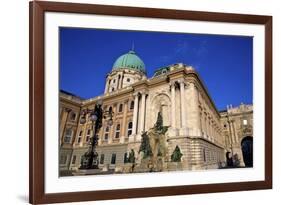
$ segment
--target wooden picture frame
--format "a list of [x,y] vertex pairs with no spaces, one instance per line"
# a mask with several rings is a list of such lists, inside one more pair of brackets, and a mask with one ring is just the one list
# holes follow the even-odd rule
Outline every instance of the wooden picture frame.
[[[191,194],[221,192],[263,189],[272,189],[272,16],[266,16],[233,14],[206,12],[144,8],[84,4],[32,1],[29,6],[30,12],[30,34],[29,38],[30,46],[30,89],[30,99],[29,111],[30,116],[29,167],[29,201],[33,204],[83,201],[116,199],[142,197],[165,196],[172,195]],[[211,184],[189,185],[157,187],[114,190],[59,193],[46,194],[44,186],[44,157],[45,153],[44,140],[44,133],[45,129],[44,122],[45,94],[44,61],[44,16],[45,12],[60,12],[119,16],[152,18],[203,21],[215,22],[238,23],[265,25],[265,71],[265,142],[264,146],[265,152],[265,181],[260,181],[240,182]]]

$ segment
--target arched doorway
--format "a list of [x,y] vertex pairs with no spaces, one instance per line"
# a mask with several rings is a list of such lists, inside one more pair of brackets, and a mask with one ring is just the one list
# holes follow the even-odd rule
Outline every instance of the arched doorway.
[[243,157],[244,163],[246,167],[253,167],[253,138],[254,137],[248,136],[244,138],[243,139],[241,142],[241,146]]

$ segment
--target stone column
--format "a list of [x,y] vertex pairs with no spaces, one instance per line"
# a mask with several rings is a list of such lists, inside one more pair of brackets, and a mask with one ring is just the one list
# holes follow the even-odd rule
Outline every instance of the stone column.
[[205,139],[206,135],[206,122],[205,118],[206,120],[205,116],[205,112],[203,110],[202,115],[202,126],[203,136]]
[[107,93],[108,92],[109,84],[109,78],[107,78],[105,88],[104,93]]
[[116,124],[117,126],[116,122],[117,108],[117,104],[116,102],[113,106],[112,104],[113,116],[112,121],[113,119],[113,124],[114,125],[110,126],[109,138],[108,142],[109,144],[112,143],[115,137],[115,134]]
[[175,92],[175,83],[173,83],[175,82],[171,83],[171,124],[173,129],[177,128],[176,127],[176,103],[175,99],[176,101]]
[[181,128],[186,128],[186,114],[185,105],[186,107],[185,98],[185,85],[183,81],[181,81],[180,84],[180,88],[181,104]]
[[214,128],[215,134],[215,138],[217,142],[217,143],[221,143],[220,142],[218,135],[217,125],[215,125],[215,130]]
[[117,79],[116,77],[117,80],[116,85],[116,89],[114,90],[118,90],[119,84],[119,74],[117,74]]
[[137,127],[138,111],[138,106],[139,102],[138,104],[139,97],[137,92],[136,94],[134,94],[135,99],[134,100],[134,105],[133,118],[133,122],[132,135],[135,135],[137,132]]
[[207,137],[211,142],[211,133],[210,130],[211,132],[210,127],[210,119],[208,115],[207,118],[207,133],[208,137]]
[[229,126],[231,138],[231,141],[232,147],[235,142],[234,138],[234,134],[232,126],[232,122],[231,121],[227,122],[229,123]]
[[211,124],[211,130],[210,128],[211,132],[211,139],[214,143],[214,126],[213,128],[214,124],[212,118],[211,120],[210,123],[211,121],[210,126]]
[[145,105],[146,99],[145,101],[146,97],[146,92],[142,92],[141,97],[141,103],[140,118],[140,127],[139,131],[141,134],[144,130],[145,120],[144,122],[145,118]]
[[64,108],[63,111],[62,117],[60,121],[60,144],[64,143],[63,142],[63,139],[64,135],[67,122],[69,113],[72,111],[72,110],[68,108]]
[[193,101],[194,110],[196,118],[194,119],[196,123],[194,124],[192,128],[193,128],[193,134],[191,135],[197,136],[201,136],[202,131],[201,126],[200,116],[199,101],[199,94],[196,85],[194,83],[190,83],[189,86],[189,87],[191,90],[192,95],[190,96],[193,98],[192,103]]
[[209,118],[209,138],[211,142],[212,140],[212,125],[211,118]]
[[235,125],[234,121],[232,121],[233,128],[235,137],[236,143],[239,144],[238,133],[236,131],[236,123]]
[[127,115],[128,105],[128,101],[127,99],[124,103],[124,109],[122,123],[122,127],[121,136],[125,137],[126,135],[127,120]]
[[[120,76],[120,77],[118,85],[118,89],[121,89],[122,88],[123,76],[123,72]],[[118,76],[118,78],[119,78],[119,77]]]

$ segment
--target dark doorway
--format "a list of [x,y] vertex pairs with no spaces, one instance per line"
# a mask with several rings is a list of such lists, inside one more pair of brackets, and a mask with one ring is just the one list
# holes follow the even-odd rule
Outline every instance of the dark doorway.
[[232,156],[230,152],[227,152],[226,155],[227,163],[227,167],[233,167],[233,160]]
[[241,147],[243,155],[243,159],[246,167],[253,167],[253,137],[249,136],[248,136],[244,138],[241,143]]

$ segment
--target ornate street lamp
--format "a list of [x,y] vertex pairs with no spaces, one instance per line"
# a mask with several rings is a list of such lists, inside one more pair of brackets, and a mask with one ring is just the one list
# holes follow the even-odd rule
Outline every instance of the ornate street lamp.
[[108,124],[110,127],[113,123],[113,122],[112,118],[113,114],[112,110],[107,111],[103,111],[102,108],[102,101],[98,101],[96,104],[94,109],[86,109],[81,111],[82,116],[79,123],[84,124],[86,123],[86,115],[89,114],[91,115],[89,117],[92,122],[93,135],[90,140],[89,147],[87,151],[82,157],[81,160],[81,164],[79,169],[98,169],[99,162],[98,158],[98,154],[96,150],[97,144],[98,146],[98,141],[99,139],[97,135],[99,131],[102,126],[102,121],[104,117],[105,120],[107,116],[109,117]]

